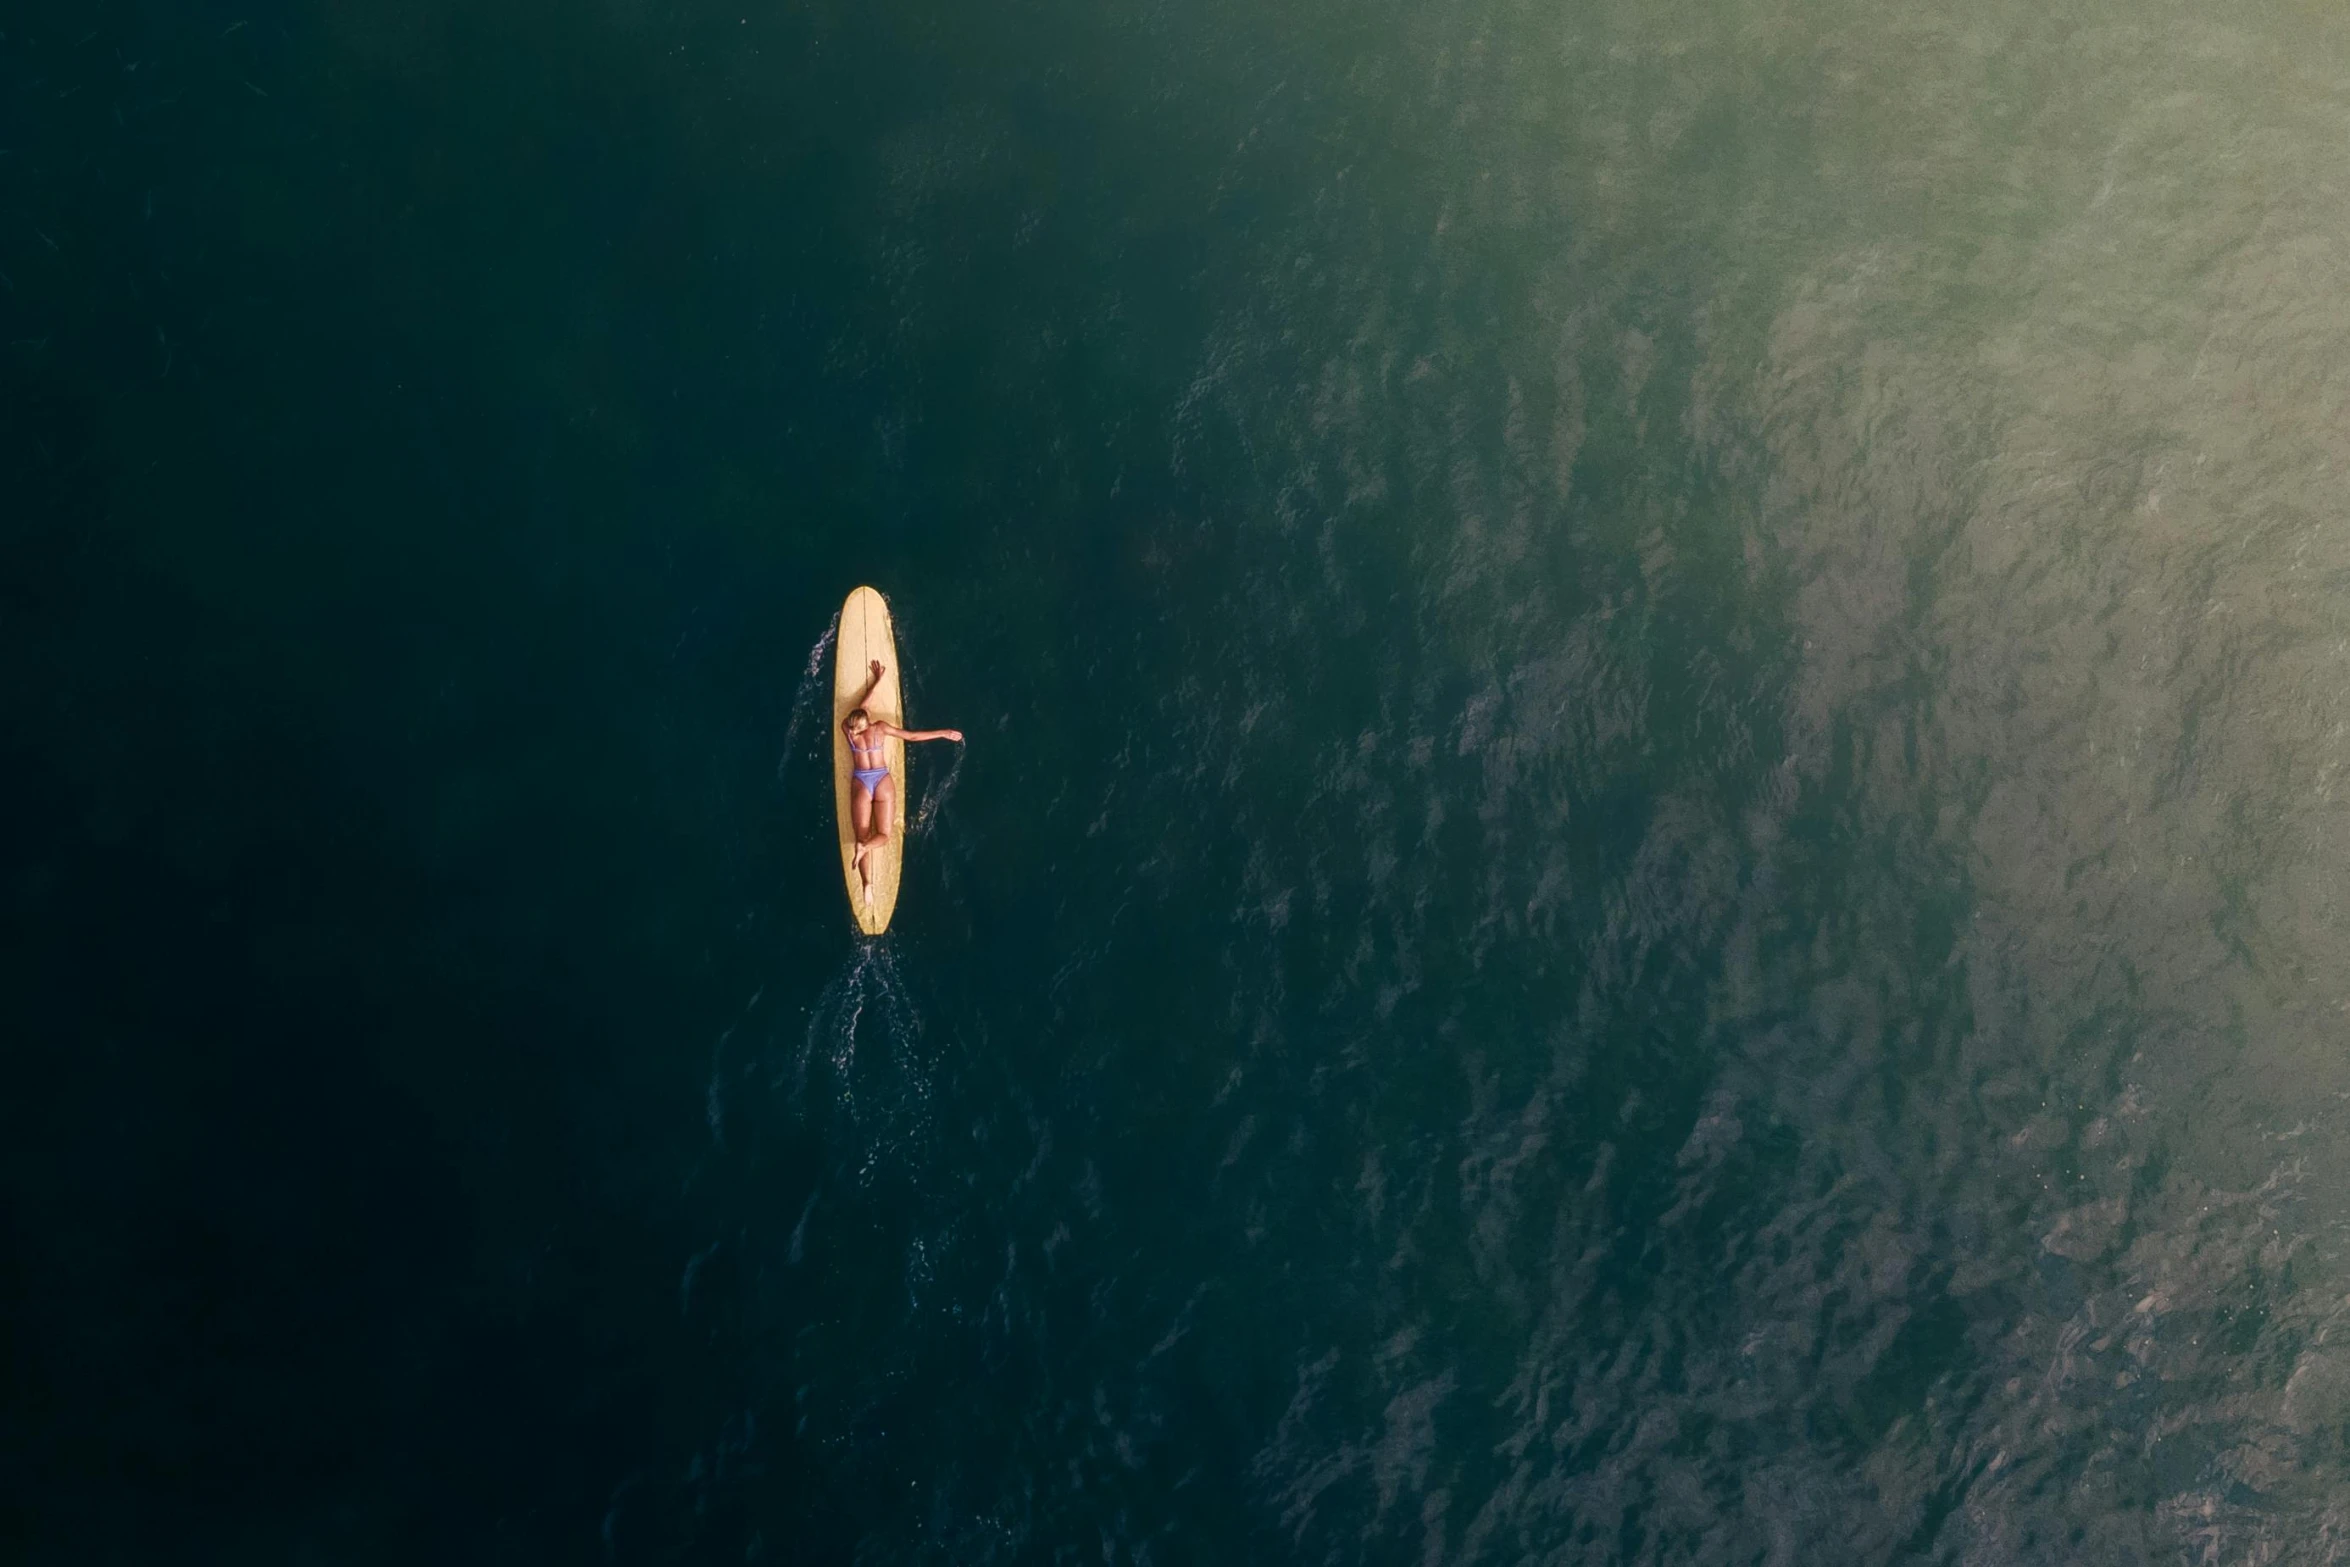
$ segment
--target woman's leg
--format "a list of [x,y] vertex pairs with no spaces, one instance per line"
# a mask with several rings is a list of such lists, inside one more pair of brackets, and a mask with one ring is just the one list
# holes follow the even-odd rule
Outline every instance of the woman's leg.
[[859,842],[853,858],[861,872],[867,856],[889,843],[894,819],[895,787],[894,776],[884,775],[870,792],[858,788],[854,819]]

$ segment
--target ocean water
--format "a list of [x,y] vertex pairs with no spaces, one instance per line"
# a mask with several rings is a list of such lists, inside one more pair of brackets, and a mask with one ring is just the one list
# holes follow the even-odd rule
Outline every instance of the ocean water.
[[[2350,16],[2288,0],[1587,0],[1029,5],[26,1],[0,16],[0,977],[0,1554],[25,1563],[2318,1563],[2350,1558],[2350,799]],[[892,934],[861,944],[840,897],[820,710],[827,620],[858,581],[892,596],[915,723],[969,731],[910,765],[920,822]]]

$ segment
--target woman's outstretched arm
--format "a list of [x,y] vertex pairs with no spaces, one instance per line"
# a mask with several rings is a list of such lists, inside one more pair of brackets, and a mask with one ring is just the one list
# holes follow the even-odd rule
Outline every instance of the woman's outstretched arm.
[[[885,667],[881,660],[872,660],[869,665],[870,673],[864,690],[855,702],[851,704],[851,711],[864,708],[877,688],[885,672]],[[845,714],[841,724],[845,734],[847,719]]]

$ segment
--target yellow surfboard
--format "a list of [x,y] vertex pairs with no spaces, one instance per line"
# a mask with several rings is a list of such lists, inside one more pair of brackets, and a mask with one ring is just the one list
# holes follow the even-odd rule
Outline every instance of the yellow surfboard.
[[[853,916],[864,935],[880,935],[887,929],[897,899],[905,840],[907,795],[906,746],[894,737],[881,743],[894,786],[890,843],[868,856],[862,873],[853,861],[855,847],[853,759],[842,723],[861,701],[873,719],[904,726],[898,662],[889,607],[879,592],[865,585],[851,591],[842,609],[836,638],[832,714],[835,790],[841,861]],[[886,672],[869,696],[865,694],[872,660],[882,661]]]

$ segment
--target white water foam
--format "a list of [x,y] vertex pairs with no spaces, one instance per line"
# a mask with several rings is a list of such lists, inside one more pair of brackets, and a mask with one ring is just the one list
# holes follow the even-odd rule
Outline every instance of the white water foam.
[[844,1112],[863,1148],[857,1171],[861,1180],[869,1180],[887,1155],[904,1145],[928,1123],[929,1071],[920,1049],[923,1025],[894,950],[886,938],[860,940],[847,966],[827,985],[810,1008],[807,1032],[789,1067],[772,1082],[775,1089],[788,1088],[794,1112],[809,1112],[808,1084],[812,1070],[821,1070],[830,1080],[829,1102]]
[[963,745],[957,744],[946,774],[937,785],[924,791],[918,811],[909,829],[909,833],[922,833],[928,831],[954,793],[967,753]]
[[818,698],[825,659],[835,643],[839,621],[837,611],[822,634],[809,651],[795,695],[782,752],[775,774],[779,785],[785,781],[790,761],[797,755],[800,737]]

